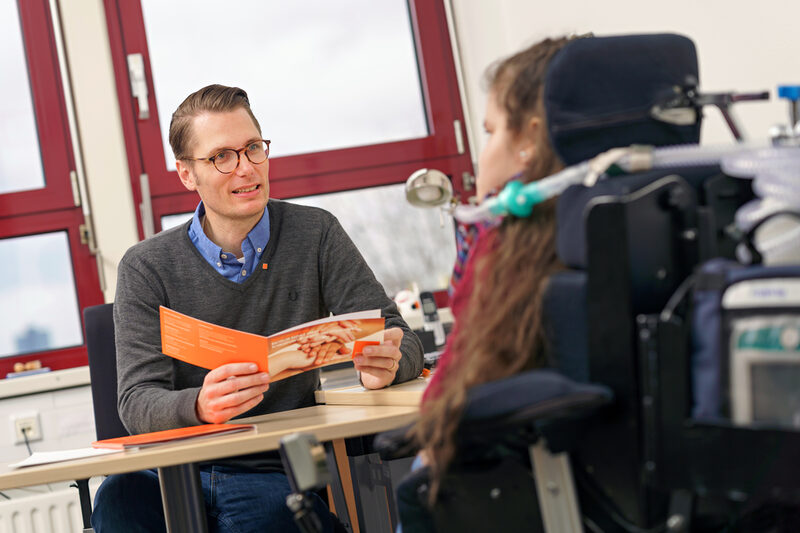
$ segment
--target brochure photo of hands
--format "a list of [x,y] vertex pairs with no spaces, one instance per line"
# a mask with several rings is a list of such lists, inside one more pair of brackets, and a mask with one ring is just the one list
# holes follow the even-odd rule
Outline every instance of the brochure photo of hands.
[[380,344],[383,340],[384,320],[380,318],[350,319],[331,317],[331,321],[317,324],[270,337],[271,343],[269,366],[272,381],[283,379],[304,371],[349,360],[368,344]]

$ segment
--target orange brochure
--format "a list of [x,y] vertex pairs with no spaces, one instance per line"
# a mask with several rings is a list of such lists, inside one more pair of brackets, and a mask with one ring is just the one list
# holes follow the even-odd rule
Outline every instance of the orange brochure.
[[329,317],[300,325],[266,337],[219,326],[193,318],[161,306],[160,311],[162,350],[164,354],[194,365],[209,369],[213,369],[224,364],[238,362],[252,362],[257,364],[260,371],[269,372],[273,382],[313,369],[349,360],[362,351],[364,346],[383,342],[385,319],[380,316],[380,309]]
[[207,424],[203,425],[192,426],[154,432],[97,441],[92,443],[92,448],[121,449],[141,447],[187,439],[191,439],[224,433],[240,432],[254,429],[255,425],[249,424]]
[[209,369],[213,369],[228,363],[243,362],[255,362],[261,372],[268,372],[269,339],[265,337],[215,325],[182,314],[160,305],[160,317],[162,348],[163,353],[187,363]]

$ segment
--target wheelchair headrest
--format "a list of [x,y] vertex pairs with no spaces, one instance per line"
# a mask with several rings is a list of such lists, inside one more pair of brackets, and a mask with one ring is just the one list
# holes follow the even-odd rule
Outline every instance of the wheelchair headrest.
[[698,85],[698,68],[695,46],[688,37],[672,34],[653,34],[579,38],[569,43],[555,55],[549,65],[545,83],[544,102],[550,139],[557,153],[566,165],[578,163],[614,147],[642,144],[658,146],[699,142],[701,113],[697,113],[697,121],[688,125],[670,124],[653,118],[651,111],[654,106],[666,103],[677,96],[680,90]]

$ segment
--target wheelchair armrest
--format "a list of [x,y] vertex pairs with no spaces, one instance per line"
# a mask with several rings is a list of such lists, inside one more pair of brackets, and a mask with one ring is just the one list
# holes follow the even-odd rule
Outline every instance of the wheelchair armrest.
[[613,395],[610,389],[602,385],[586,384],[575,382],[557,371],[547,369],[529,371],[500,380],[479,385],[470,390],[462,418],[462,427],[477,427],[483,424],[498,424],[502,425],[579,417],[589,415],[599,407],[610,403]]
[[[611,402],[613,394],[606,386],[578,383],[553,370],[546,369],[530,371],[473,387],[469,392],[459,427],[459,439],[467,443],[501,437],[503,433],[516,431],[522,428],[534,428],[534,440],[542,435],[553,435],[553,442],[559,450],[552,450],[549,437],[547,442],[553,452],[568,448],[579,436],[580,431],[568,431],[569,427],[591,415],[597,409]],[[416,451],[406,434],[411,426],[377,435],[374,446],[384,459],[407,456]]]

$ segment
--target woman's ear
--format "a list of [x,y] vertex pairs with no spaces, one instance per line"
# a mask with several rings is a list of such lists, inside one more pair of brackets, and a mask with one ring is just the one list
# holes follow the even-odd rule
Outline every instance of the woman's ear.
[[534,116],[529,119],[527,123],[524,124],[517,143],[518,155],[523,165],[527,167],[530,163],[539,154],[537,154],[541,132],[542,122],[539,117]]

